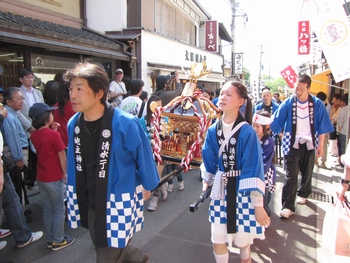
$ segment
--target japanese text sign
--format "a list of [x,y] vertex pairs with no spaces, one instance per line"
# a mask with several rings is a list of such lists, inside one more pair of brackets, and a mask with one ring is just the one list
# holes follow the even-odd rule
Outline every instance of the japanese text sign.
[[208,51],[217,52],[217,36],[218,32],[217,25],[217,21],[213,20],[208,20],[210,21],[206,21],[205,34],[206,34],[205,41],[205,49]]
[[310,8],[310,12],[311,20],[310,18],[311,25],[317,37],[328,64],[332,72],[333,77],[337,83],[343,80],[350,78],[350,66],[349,62],[350,54],[350,22],[341,3],[339,1],[329,0],[307,0]]
[[243,74],[243,54],[241,53],[236,53],[235,56],[235,62],[234,66],[235,70],[234,74]]
[[298,78],[297,75],[290,65],[283,70],[281,72],[282,77],[284,78],[290,88],[294,88]]
[[310,32],[309,21],[299,21],[298,24],[298,54],[301,55],[306,55],[310,53]]

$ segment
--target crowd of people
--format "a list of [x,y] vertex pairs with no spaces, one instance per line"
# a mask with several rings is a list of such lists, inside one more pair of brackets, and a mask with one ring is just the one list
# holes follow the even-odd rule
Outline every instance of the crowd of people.
[[[0,107],[0,149],[3,161],[0,168],[0,199],[9,229],[0,229],[0,239],[13,234],[18,248],[26,247],[42,238],[45,232],[47,248],[56,251],[72,245],[76,239],[64,233],[65,217],[72,228],[82,226],[89,229],[90,236],[97,253],[97,262],[148,262],[149,254],[129,244],[133,234],[144,227],[143,207],[149,195],[147,209],[154,212],[157,208],[160,198],[165,201],[169,193],[174,192],[174,181],[170,180],[158,187],[161,177],[179,168],[178,164],[168,163],[161,167],[157,166],[152,151],[154,134],[152,105],[163,106],[182,94],[182,86],[177,73],[157,76],[156,89],[149,98],[141,79],[132,79],[126,86],[123,81],[124,71],[119,68],[115,71],[115,81],[110,82],[104,70],[96,65],[86,62],[80,63],[48,84],[44,95],[33,87],[34,74],[28,68],[19,71],[20,88],[11,87],[0,90],[0,101],[3,97],[4,107]],[[295,94],[281,102],[278,93],[274,93],[266,86],[262,91],[262,99],[253,106],[245,86],[239,81],[228,81],[215,93],[198,85],[197,90],[223,113],[208,129],[202,149],[201,179],[204,191],[211,187],[209,214],[214,257],[217,263],[227,263],[233,244],[240,249],[241,262],[247,263],[252,262],[250,248],[255,238],[265,239],[265,231],[270,225],[271,210],[269,206],[276,183],[276,172],[274,161],[277,137],[283,142],[282,147],[285,172],[285,181],[282,191],[280,218],[288,219],[294,214],[296,203],[302,205],[306,203],[312,188],[311,181],[314,165],[319,157],[323,166],[327,165],[327,152],[332,151],[339,159],[339,166],[350,166],[340,158],[345,153],[347,132],[348,94],[335,94],[330,105],[324,92],[314,96],[310,94],[311,78],[307,75],[300,75],[295,90]],[[25,170],[35,178],[42,197],[44,231],[32,232],[27,224],[31,220],[26,187],[20,174]],[[176,175],[179,192],[185,190],[184,177],[181,172]],[[348,173],[344,174],[342,198],[349,183]],[[0,250],[6,247],[6,241],[0,241]],[[297,186],[299,173],[301,174],[301,185]]]

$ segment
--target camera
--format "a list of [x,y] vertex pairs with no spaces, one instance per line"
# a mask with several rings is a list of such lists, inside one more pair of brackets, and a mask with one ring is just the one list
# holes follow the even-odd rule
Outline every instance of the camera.
[[175,76],[175,71],[174,71],[170,73],[171,76]]

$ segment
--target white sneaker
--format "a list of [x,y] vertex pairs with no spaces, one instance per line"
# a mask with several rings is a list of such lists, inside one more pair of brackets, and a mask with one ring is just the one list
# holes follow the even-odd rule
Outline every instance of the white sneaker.
[[173,190],[173,184],[168,184],[167,190],[168,192],[172,192]]
[[296,200],[298,204],[304,205],[306,202],[306,198],[298,196],[297,195],[297,200]]
[[17,245],[17,248],[22,248],[27,246],[41,239],[43,235],[43,232],[42,231],[38,231],[36,232],[32,232],[32,236],[31,237],[28,241],[23,244],[21,244]]
[[280,213],[280,217],[288,219],[293,213],[290,209],[286,208],[284,208]]
[[6,247],[7,243],[6,241],[1,241],[0,244],[0,250],[4,249]]
[[168,193],[167,194],[168,183],[166,183],[162,185],[160,189],[160,190],[162,194],[162,199],[163,201],[166,200]]
[[157,208],[158,201],[158,197],[154,196],[152,196],[150,201],[148,205],[148,208],[146,208],[150,211],[155,211]]
[[184,190],[184,181],[180,181],[182,182],[178,182],[178,188],[180,191]]
[[0,239],[3,238],[7,237],[7,236],[11,235],[11,231],[7,229],[0,229]]

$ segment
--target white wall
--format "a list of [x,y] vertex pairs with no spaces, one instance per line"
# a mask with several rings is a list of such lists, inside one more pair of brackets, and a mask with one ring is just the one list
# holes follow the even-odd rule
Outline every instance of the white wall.
[[[206,57],[208,69],[212,69],[213,73],[208,77],[219,80],[223,76],[221,67],[223,63],[223,57],[215,53],[208,52],[204,50],[160,36],[156,34],[146,31],[142,31],[142,61],[141,70],[142,78],[145,83],[144,89],[150,94],[151,90],[151,79],[148,73],[149,68],[147,62],[166,65],[170,65],[178,67],[184,67],[188,68],[195,62],[186,60],[186,51],[201,55]],[[184,74],[181,74],[180,78],[184,78]],[[172,71],[170,68],[168,71]],[[206,78],[200,78],[203,80]]]
[[120,31],[127,26],[127,0],[86,0],[86,6],[87,26],[92,29],[100,32],[111,31]]

